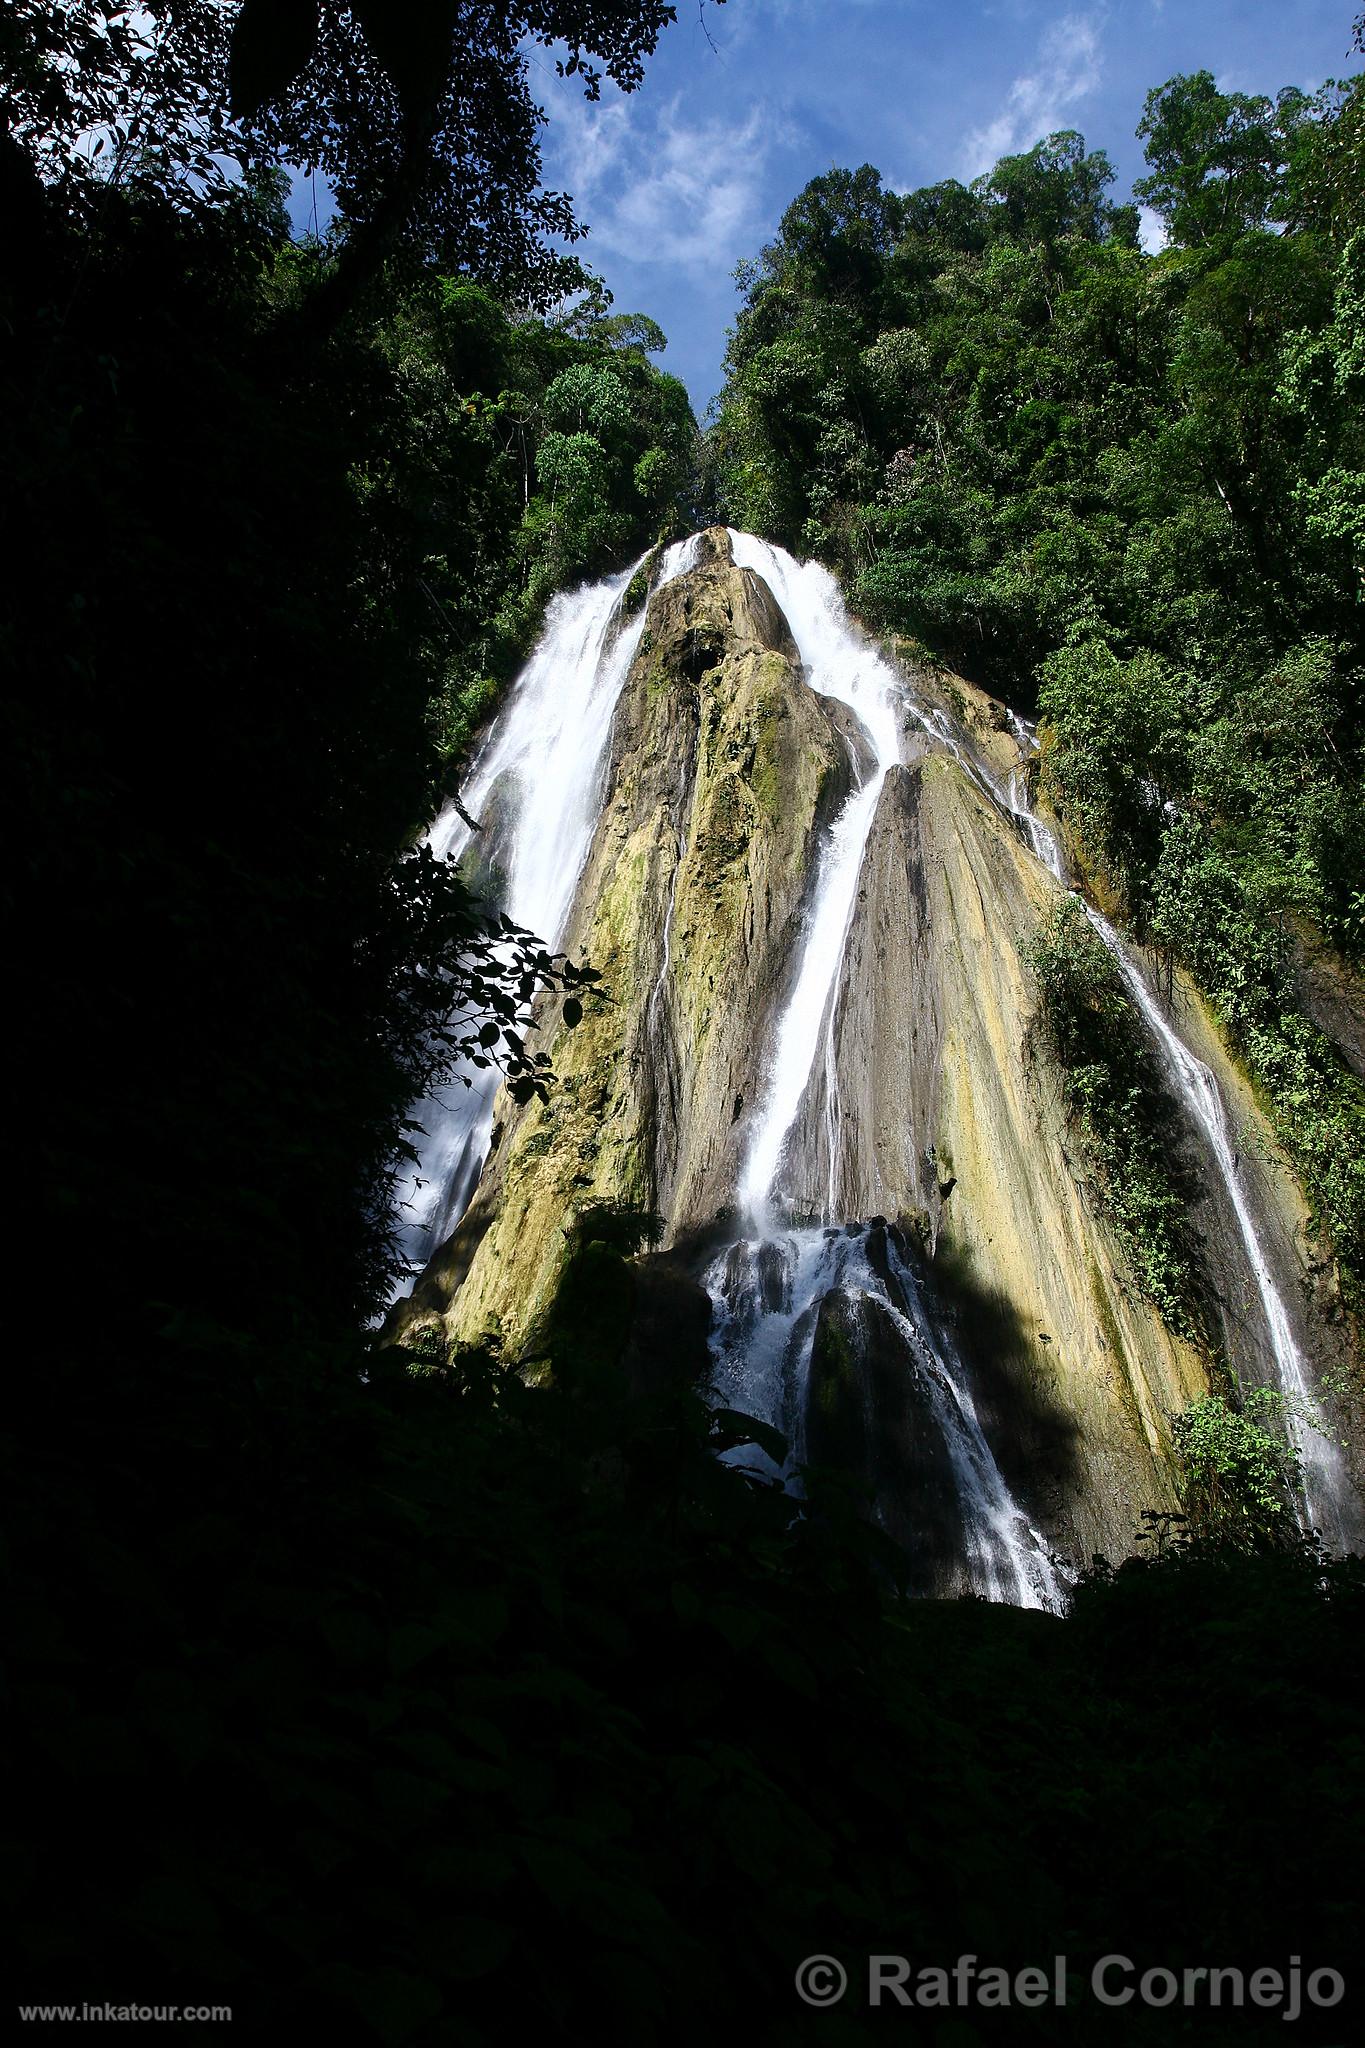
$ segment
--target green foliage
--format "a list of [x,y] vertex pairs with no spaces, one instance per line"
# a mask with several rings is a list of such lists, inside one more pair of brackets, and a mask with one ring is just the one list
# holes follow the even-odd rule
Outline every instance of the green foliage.
[[1092,929],[1075,899],[1067,896],[1041,924],[1027,952],[1038,985],[1044,1042],[1061,1073],[1065,1095],[1102,1207],[1124,1249],[1137,1282],[1173,1328],[1194,1335],[1198,1313],[1198,1280],[1186,1218],[1187,1189],[1171,1148],[1171,1112],[1139,1020],[1122,987],[1112,957]]
[[990,174],[979,179],[973,189],[991,210],[990,231],[1022,244],[1051,246],[1064,236],[1081,236],[1096,242],[1114,235],[1130,245],[1136,241],[1136,221],[1130,218],[1131,209],[1114,209],[1104,197],[1116,174],[1104,152],[1086,153],[1084,139],[1077,131],[1063,131],[1037,143],[1028,153],[1001,159]]
[[1333,1043],[1299,1010],[1292,939],[1263,870],[1244,861],[1201,821],[1186,818],[1166,834],[1152,888],[1154,935],[1188,962],[1217,1003],[1222,1019],[1265,1093],[1279,1137],[1299,1164],[1353,1288],[1365,1266],[1365,1087],[1345,1064]]
[[1260,1387],[1245,1391],[1235,1404],[1222,1394],[1211,1394],[1193,1403],[1174,1420],[1174,1439],[1181,1470],[1182,1503],[1192,1533],[1246,1546],[1282,1539],[1292,1528],[1290,1494],[1297,1478],[1299,1459],[1285,1435],[1286,1399],[1276,1388]]
[[1317,331],[1305,328],[1287,339],[1276,400],[1302,434],[1301,473],[1295,485],[1295,505],[1310,541],[1325,546],[1330,559],[1365,584],[1365,234],[1358,230],[1344,245],[1337,268],[1331,321]]
[[630,430],[631,409],[627,391],[620,379],[601,363],[582,362],[560,372],[551,382],[544,396],[545,415],[552,426],[574,433],[590,433],[603,444]]
[[559,509],[564,518],[589,515],[604,500],[607,470],[606,453],[600,441],[591,433],[579,432],[570,434],[551,432],[542,439],[536,455],[536,475],[543,492],[549,496],[551,514]]
[[554,591],[610,569],[688,515],[695,467],[696,427],[682,386],[653,367],[632,339],[632,321],[613,322],[602,312],[566,319],[511,318],[484,288],[464,280],[432,277],[398,292],[373,341],[396,381],[394,415],[384,453],[369,455],[361,486],[422,535],[427,657],[437,684],[428,724],[443,758],[454,767],[523,661]]
[[335,238],[294,329],[307,342],[336,330],[373,288],[387,261],[435,262],[448,273],[474,270],[526,304],[545,306],[583,277],[563,248],[583,235],[567,195],[542,190],[538,129],[544,117],[529,93],[528,43],[555,47],[560,76],[575,75],[595,100],[604,74],[624,93],[636,89],[662,28],[676,18],[669,0],[533,0],[530,5],[490,6],[483,0],[350,0],[154,0],[135,6],[124,0],[13,0],[0,35],[0,79],[6,99],[7,178],[26,162],[70,217],[97,226],[104,190],[142,186],[191,217],[222,202],[232,167],[284,163],[323,171],[337,197],[345,232]]
[[430,714],[432,737],[440,754],[447,759],[459,760],[464,756],[474,735],[495,711],[501,694],[499,683],[492,677],[478,676],[467,682],[452,680],[433,704]]
[[1220,92],[1212,73],[1203,71],[1173,79],[1149,94],[1137,132],[1153,170],[1134,185],[1135,193],[1161,216],[1174,240],[1192,247],[1284,218],[1285,172],[1293,156],[1298,128],[1308,116],[1309,97],[1297,88],[1286,88],[1272,101],[1268,97]]
[[1162,791],[1170,788],[1182,765],[1188,681],[1156,653],[1143,652],[1124,662],[1104,642],[1090,641],[1058,650],[1044,662],[1038,703],[1048,722],[1042,772],[1043,791],[1067,823],[1091,869],[1107,872],[1111,889],[1130,903],[1141,901],[1142,886],[1160,845],[1164,822]]
[[635,571],[622,595],[621,608],[624,617],[631,618],[638,612],[647,600],[652,572],[655,565],[656,554],[652,551],[643,564]]

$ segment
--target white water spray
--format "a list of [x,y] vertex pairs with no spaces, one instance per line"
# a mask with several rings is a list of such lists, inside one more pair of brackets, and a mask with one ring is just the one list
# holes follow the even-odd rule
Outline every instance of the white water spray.
[[823,1044],[828,1040],[865,849],[886,773],[902,757],[897,709],[903,686],[884,660],[852,627],[833,575],[818,563],[798,564],[788,553],[750,535],[730,531],[735,563],[754,570],[768,585],[786,617],[812,689],[853,709],[870,738],[875,764],[868,778],[849,796],[834,823],[820,861],[795,982],[780,1020],[767,1090],[739,1178],[739,1202],[762,1230],[766,1226],[780,1173],[783,1148],[795,1122]]
[[[479,753],[462,794],[462,808],[476,818],[496,806],[487,824],[506,869],[506,894],[500,908],[552,950],[560,946],[600,810],[612,719],[643,630],[645,606],[627,623],[620,622],[621,599],[647,556],[600,583],[556,596],[548,608],[544,631]],[[398,1196],[399,1235],[411,1274],[417,1274],[458,1221],[478,1183],[487,1149],[499,1074],[489,1068],[456,1078],[413,1112],[426,1133],[419,1143],[420,1162]],[[446,805],[429,830],[427,841],[435,855],[459,859],[475,835],[453,802]],[[685,573],[695,561],[699,535],[666,549],[654,587]]]
[[704,1278],[716,1308],[713,1347],[716,1390],[727,1403],[780,1429],[788,1442],[788,1458],[780,1472],[749,1446],[729,1454],[732,1462],[759,1466],[799,1490],[799,1469],[806,1458],[806,1401],[820,1308],[832,1294],[878,1302],[899,1338],[908,1375],[907,1398],[915,1398],[939,1434],[951,1474],[961,1525],[963,1583],[982,1598],[1055,1611],[1064,1604],[1064,1586],[1044,1540],[1017,1505],[999,1469],[977,1414],[965,1368],[927,1307],[920,1279],[901,1254],[890,1230],[881,1235],[890,1284],[869,1253],[874,1227],[860,1225],[798,1229],[761,1242],[743,1241],[720,1252]]

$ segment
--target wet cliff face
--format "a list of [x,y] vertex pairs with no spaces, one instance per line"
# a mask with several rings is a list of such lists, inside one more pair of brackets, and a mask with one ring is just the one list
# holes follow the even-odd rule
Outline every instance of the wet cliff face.
[[936,754],[888,776],[868,850],[837,1019],[834,1087],[842,1094],[840,1196],[849,1213],[907,1218],[930,1256],[936,1297],[973,1372],[979,1413],[1017,1497],[1065,1553],[1078,1559],[1128,1543],[1144,1506],[1173,1506],[1168,1419],[1207,1385],[1204,1364],[1137,1295],[1118,1246],[1079,1182],[1056,1084],[1033,1050],[1030,1026],[1036,997],[1022,948],[1061,887],[951,756]]
[[416,1292],[418,1308],[438,1309],[458,1340],[496,1332],[510,1357],[521,1355],[543,1315],[564,1260],[564,1225],[599,1201],[663,1215],[670,1241],[711,1223],[732,1197],[735,1132],[759,1087],[765,1031],[795,949],[799,916],[821,829],[849,788],[850,749],[828,709],[803,680],[787,624],[762,581],[733,565],[725,533],[707,535],[696,570],[656,593],[614,719],[601,813],[574,903],[565,949],[599,969],[603,991],[573,1032],[541,1024],[560,1082],[548,1104],[521,1110],[500,1097],[491,1161],[465,1221]]
[[[1255,1380],[1271,1374],[1235,1216],[1214,1191],[1196,1216],[1214,1336],[1201,1350],[1172,1332],[1142,1293],[1084,1172],[1056,1073],[1040,1051],[1028,944],[1064,891],[1056,849],[1027,810],[1028,739],[988,697],[953,678],[890,669],[849,631],[831,585],[797,589],[774,555],[771,568],[819,656],[803,669],[788,621],[763,575],[736,564],[729,536],[702,535],[691,570],[654,592],[611,722],[596,820],[562,942],[603,976],[574,1031],[552,1003],[538,1021],[559,1081],[546,1104],[498,1099],[488,1160],[472,1202],[399,1313],[533,1368],[580,1216],[600,1205],[657,1214],[688,1323],[708,1288],[717,1390],[788,1432],[793,1464],[836,1465],[866,1486],[870,1513],[910,1552],[921,1591],[977,1590],[1047,1606],[1059,1596],[1048,1552],[1078,1563],[1131,1549],[1143,1509],[1176,1505],[1171,1419],[1206,1390],[1219,1346]],[[1324,1360],[1341,1339],[1298,1193],[1259,1140],[1245,1180],[1304,1350]],[[775,1047],[797,1004],[829,891],[836,842],[856,861],[830,981],[810,1012],[809,1059],[759,1207],[754,1207],[753,1133],[772,1115]],[[1264,1128],[1205,1016],[1187,999],[1186,1032],[1240,1128]],[[831,659],[876,667],[836,703]],[[1172,1102],[1172,1146],[1187,1143]],[[481,858],[505,857],[493,833]]]

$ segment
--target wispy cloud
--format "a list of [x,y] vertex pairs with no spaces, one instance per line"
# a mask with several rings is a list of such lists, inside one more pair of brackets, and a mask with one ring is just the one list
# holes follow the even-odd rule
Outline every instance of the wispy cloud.
[[656,263],[722,276],[741,255],[751,253],[768,225],[762,192],[769,157],[787,138],[787,124],[761,104],[754,104],[740,123],[721,117],[686,120],[680,96],[653,109],[640,99],[602,103],[560,102],[553,115],[546,154],[546,178],[570,191],[591,231],[587,257],[600,250],[641,263]]
[[959,159],[962,175],[969,179],[993,167],[1000,157],[1031,147],[1036,141],[1071,124],[1067,112],[1099,87],[1102,68],[1098,15],[1070,14],[1054,22],[1042,39],[1034,69],[1014,79],[1001,112],[991,122],[968,133]]

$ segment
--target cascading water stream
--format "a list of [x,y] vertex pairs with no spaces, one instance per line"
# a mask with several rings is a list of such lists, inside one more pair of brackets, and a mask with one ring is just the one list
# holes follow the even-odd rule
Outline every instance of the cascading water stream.
[[1041,1535],[1026,1523],[999,1470],[979,1420],[965,1367],[952,1351],[943,1331],[932,1331],[918,1279],[888,1235],[886,1250],[892,1276],[897,1283],[903,1308],[892,1299],[888,1305],[907,1338],[924,1346],[929,1377],[942,1394],[935,1408],[945,1435],[963,1509],[968,1568],[973,1587],[987,1598],[1030,1607],[1054,1608],[1061,1604],[1061,1587]]
[[[1286,1399],[1288,1435],[1300,1461],[1303,1520],[1330,1542],[1344,1544],[1347,1537],[1341,1504],[1349,1493],[1340,1446],[1311,1423],[1315,1407],[1302,1354],[1269,1261],[1242,1180],[1225,1104],[1213,1073],[1184,1042],[1152,992],[1113,925],[1077,892],[1084,914],[1114,960],[1124,984],[1156,1044],[1163,1068],[1189,1122],[1200,1133],[1228,1197],[1257,1296],[1280,1390]],[[1055,836],[1029,807],[1022,775],[1011,784],[1012,807],[1037,855],[1055,876],[1066,882],[1065,865]],[[1036,748],[1036,735],[1023,719],[1013,722],[1022,751]]]
[[[1161,1006],[1114,926],[1076,891],[1085,916],[1115,962],[1123,983],[1156,1045],[1163,1069],[1188,1121],[1199,1134],[1223,1186],[1243,1246],[1281,1393],[1286,1397],[1286,1426],[1300,1464],[1300,1520],[1343,1547],[1349,1539],[1341,1504],[1350,1495],[1340,1445],[1312,1423],[1315,1408],[1305,1362],[1263,1244],[1243,1182],[1225,1104],[1212,1071],[1186,1045]],[[1036,858],[1065,886],[1070,883],[1058,840],[1030,804],[1023,770],[1011,776],[1007,794],[931,715],[921,721],[948,745],[984,793],[1019,826]],[[1037,728],[1015,713],[1009,720],[1022,756],[1037,752]]]
[[[1296,1504],[1300,1521],[1343,1548],[1350,1538],[1341,1504],[1350,1497],[1340,1445],[1312,1423],[1315,1410],[1304,1359],[1268,1258],[1241,1177],[1225,1105],[1213,1073],[1184,1042],[1148,986],[1116,928],[1076,891],[1084,914],[1114,960],[1124,984],[1156,1044],[1164,1071],[1187,1119],[1200,1136],[1222,1184],[1246,1256],[1280,1390],[1286,1398],[1288,1436],[1299,1458],[1302,1500]],[[959,743],[943,713],[911,705],[922,726],[952,751],[973,781],[1003,814],[1011,817],[1041,864],[1066,887],[1071,885],[1058,839],[1030,804],[1023,769],[1011,776],[1007,790]],[[1022,757],[1038,752],[1037,728],[1016,713],[1009,720]]]
[[[1057,838],[1036,814],[1029,800],[1026,774],[1022,767],[1011,777],[1008,794],[1008,806],[1026,838],[1035,857],[1061,882],[1067,883],[1065,864]],[[1038,751],[1037,727],[1016,713],[1010,713],[1010,726],[1020,751],[1021,761]]]
[[[1027,1521],[1004,1480],[979,1420],[966,1371],[944,1327],[930,1314],[919,1277],[896,1247],[895,1235],[876,1224],[800,1228],[762,1241],[742,1240],[719,1253],[704,1280],[715,1304],[715,1388],[728,1405],[774,1423],[787,1437],[788,1457],[780,1473],[764,1458],[761,1466],[793,1485],[807,1455],[805,1403],[821,1306],[833,1295],[874,1300],[899,1334],[904,1365],[913,1383],[908,1388],[942,1438],[961,1520],[961,1581],[979,1596],[1020,1606],[1056,1610],[1063,1604],[1064,1590],[1043,1538]],[[885,1267],[869,1255],[873,1236],[883,1243]],[[752,1465],[758,1454],[747,1448],[732,1457]]]
[[[825,1227],[773,1234],[787,1145],[813,1082],[832,1059],[833,1019],[867,842],[887,772],[901,760],[901,719],[909,706],[903,682],[849,622],[833,575],[818,564],[799,564],[782,549],[731,530],[734,561],[764,578],[786,617],[812,689],[854,711],[871,743],[874,766],[834,819],[818,868],[793,983],[777,1024],[768,1084],[738,1177],[738,1200],[756,1235],[722,1251],[705,1277],[717,1313],[713,1346],[718,1382],[735,1405],[784,1429],[791,1447],[789,1467],[800,1462],[804,1446],[804,1407],[820,1304],[833,1290],[877,1300],[899,1329],[951,1461],[962,1518],[970,1583],[979,1594],[1027,1606],[1058,1607],[1063,1594],[1047,1551],[1013,1500],[976,1416],[964,1369],[924,1310],[917,1280],[898,1257],[895,1289],[868,1256],[869,1227],[832,1215],[839,1130],[831,1127]],[[837,1127],[837,1093],[826,1088],[827,1114]]]
[[833,825],[821,858],[795,983],[781,1018],[767,1091],[740,1174],[738,1192],[742,1206],[760,1228],[766,1226],[780,1173],[782,1153],[832,1025],[834,1002],[866,845],[886,773],[901,757],[898,680],[885,662],[849,625],[835,578],[819,564],[798,564],[791,556],[756,537],[730,530],[734,561],[762,576],[785,615],[813,690],[852,709],[868,735],[874,755],[874,769],[847,800]]
[[[646,606],[622,624],[620,602],[647,555],[616,576],[553,598],[540,639],[487,738],[463,790],[463,810],[481,819],[490,844],[479,849],[506,874],[499,908],[552,949],[560,945],[600,809],[611,721],[642,633]],[[411,1274],[416,1274],[458,1221],[477,1185],[487,1151],[499,1074],[489,1068],[456,1079],[413,1111],[425,1134],[419,1142],[419,1163],[398,1196],[399,1235]],[[469,849],[475,833],[453,802],[441,811],[428,832],[427,843],[437,856],[457,859]],[[654,588],[686,572],[695,559],[699,535],[666,549]]]

